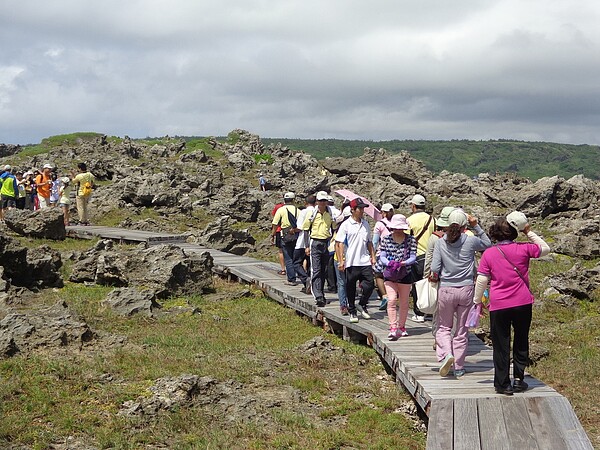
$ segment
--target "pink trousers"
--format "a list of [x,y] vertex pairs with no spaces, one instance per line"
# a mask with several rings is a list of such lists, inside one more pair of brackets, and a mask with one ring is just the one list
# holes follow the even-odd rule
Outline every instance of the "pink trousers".
[[[469,286],[453,287],[441,286],[438,291],[438,329],[436,335],[436,350],[438,361],[442,361],[447,354],[452,354],[455,359],[454,366],[455,370],[463,369],[467,352],[468,340],[468,328],[466,324],[467,317],[472,305],[474,285]],[[453,337],[452,332],[455,315],[456,317],[456,331]]]
[[[387,309],[390,328],[403,328],[405,327],[409,306],[409,296],[412,285],[410,284],[403,284],[386,280],[384,284],[388,301]],[[396,310],[399,306],[399,312]]]

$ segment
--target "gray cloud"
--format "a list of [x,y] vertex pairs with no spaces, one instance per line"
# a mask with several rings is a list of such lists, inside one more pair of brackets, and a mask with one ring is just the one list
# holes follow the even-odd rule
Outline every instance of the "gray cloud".
[[600,87],[599,32],[600,4],[590,1],[557,2],[505,0],[411,2],[342,0],[301,2],[245,0],[223,2],[182,0],[144,2],[60,0],[46,3],[7,0],[0,7],[0,143],[31,143],[49,135],[78,131],[93,131],[137,137],[168,135],[221,135],[238,126],[267,137],[398,139],[463,139],[513,138],[578,143],[599,143]]

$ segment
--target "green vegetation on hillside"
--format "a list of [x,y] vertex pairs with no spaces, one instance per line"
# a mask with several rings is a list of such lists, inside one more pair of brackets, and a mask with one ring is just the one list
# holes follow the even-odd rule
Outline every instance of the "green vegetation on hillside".
[[409,152],[414,158],[423,162],[428,169],[438,173],[443,170],[475,176],[483,172],[515,172],[519,175],[534,180],[547,176],[559,175],[566,178],[580,173],[591,179],[600,179],[600,146],[580,145],[505,140],[489,141],[456,140],[446,141],[402,140],[380,141],[323,139],[318,140],[296,139],[278,139],[262,138],[265,145],[279,143],[297,151],[303,151],[321,159],[328,157],[354,157],[362,155],[365,147],[385,149],[392,153],[404,150]]
[[[416,159],[422,161],[429,170],[438,173],[444,170],[474,176],[485,172],[494,173],[514,172],[520,176],[536,180],[543,177],[557,175],[567,178],[580,173],[591,179],[600,179],[600,146],[505,140],[474,141],[468,140],[435,141],[421,140],[394,140],[384,141],[362,140],[316,139],[261,138],[264,145],[281,143],[295,151],[303,151],[319,159],[330,157],[357,157],[363,154],[365,147],[376,148],[383,148],[392,153],[407,151]],[[45,153],[54,148],[64,145],[73,145],[101,137],[103,133],[87,132],[79,132],[44,138],[40,144],[23,147],[18,156],[25,157]],[[210,138],[199,136],[173,136],[186,142],[186,152],[201,150],[211,157],[222,157],[221,153],[213,149],[209,142]],[[239,141],[239,135],[232,131],[228,136],[216,137],[217,140],[233,145]],[[148,138],[135,140],[150,145],[156,144],[165,145],[165,138]],[[264,159],[270,163],[268,154],[255,156],[256,160]],[[110,141],[119,140],[119,137],[108,137]]]
[[[19,156],[26,157],[33,156],[49,152],[51,149],[65,145],[70,146],[78,145],[79,143],[92,141],[103,136],[103,133],[89,132],[76,132],[74,133],[51,136],[42,140],[40,144],[24,146],[22,150],[19,152]],[[110,141],[120,140],[120,138],[112,136],[107,139]]]

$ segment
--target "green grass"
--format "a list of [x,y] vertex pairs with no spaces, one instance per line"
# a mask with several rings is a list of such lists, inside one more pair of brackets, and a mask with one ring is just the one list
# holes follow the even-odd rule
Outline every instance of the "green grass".
[[[254,297],[232,300],[227,296],[243,287],[218,281],[216,295],[169,299],[165,306],[178,306],[189,303],[203,311],[198,315],[168,315],[160,319],[117,317],[100,304],[111,288],[68,284],[65,288],[49,294],[43,301],[49,304],[63,298],[95,329],[128,337],[128,345],[113,350],[40,352],[29,357],[17,356],[0,362],[0,447],[9,443],[44,449],[68,436],[74,436],[103,448],[141,448],[166,443],[169,448],[305,448],[328,449],[351,445],[355,448],[424,448],[425,436],[415,430],[405,417],[393,412],[394,406],[410,398],[391,383],[384,388],[378,385],[377,376],[384,370],[371,349],[347,343],[331,335],[326,336],[344,350],[326,358],[294,350],[320,331],[290,310],[262,297],[260,290]],[[157,378],[186,373],[211,376],[221,381],[232,379],[247,385],[257,382],[294,388],[307,400],[300,411],[284,406],[267,410],[273,427],[264,427],[250,422],[236,421],[227,425],[213,417],[211,408],[183,408],[161,415],[149,424],[116,415],[123,401],[149,395],[148,389]],[[105,374],[110,374],[112,382],[105,382]],[[362,400],[352,398],[359,393]]]
[[156,219],[160,217],[159,213],[154,208],[144,207],[145,208],[132,209],[116,208],[94,219],[96,224],[100,226],[115,227],[119,225],[124,220],[128,218],[134,221],[138,221],[148,219]]

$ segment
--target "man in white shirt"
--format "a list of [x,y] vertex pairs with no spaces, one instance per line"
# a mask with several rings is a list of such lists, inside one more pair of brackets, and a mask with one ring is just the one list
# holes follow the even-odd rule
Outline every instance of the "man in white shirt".
[[368,301],[374,289],[373,266],[375,262],[375,254],[369,224],[364,218],[364,209],[367,205],[360,197],[350,201],[351,217],[341,224],[336,236],[336,251],[339,270],[345,274],[346,280],[346,289],[348,301],[348,309],[350,316],[350,322],[354,323],[358,322],[357,311],[355,303],[357,281],[362,281],[362,297],[359,301],[362,316],[366,319],[370,318],[367,307]]

